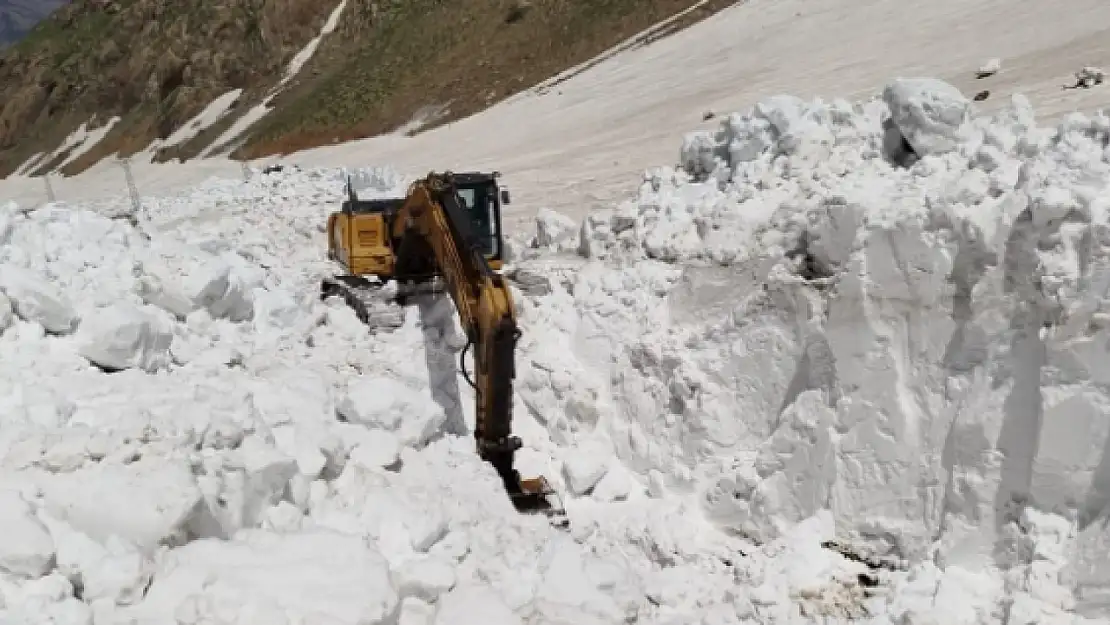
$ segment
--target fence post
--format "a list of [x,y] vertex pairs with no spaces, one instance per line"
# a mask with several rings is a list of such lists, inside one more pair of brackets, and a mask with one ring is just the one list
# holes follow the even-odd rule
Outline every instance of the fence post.
[[142,208],[141,201],[132,173],[130,166],[130,162],[128,158],[123,158],[120,162],[124,172],[129,195],[134,213],[137,217]]
[[48,202],[56,202],[56,195],[51,182],[49,174],[44,174],[43,178],[45,186],[46,194]]
[[128,216],[129,223],[138,230],[141,236],[145,239],[149,240],[150,236],[140,225],[139,217],[142,211],[142,202],[131,170],[129,158],[122,158],[117,161],[123,170],[131,203],[131,212]]

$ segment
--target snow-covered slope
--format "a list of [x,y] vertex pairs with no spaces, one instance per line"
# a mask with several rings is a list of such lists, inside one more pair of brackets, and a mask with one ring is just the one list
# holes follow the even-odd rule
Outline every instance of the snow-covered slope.
[[[547,474],[568,495],[569,533],[514,512],[467,435],[473,397],[454,371],[460,342],[449,302],[428,300],[410,309],[406,327],[372,338],[346,309],[316,300],[317,280],[328,271],[320,225],[342,196],[342,170],[320,169],[205,181],[183,194],[148,199],[143,214],[132,215],[126,199],[5,209],[0,217],[0,359],[4,425],[0,432],[0,623],[73,623],[772,623],[811,622],[1021,624],[1106,622],[1106,450],[1110,445],[1105,363],[1110,117],[1077,115],[1037,129],[1029,102],[1017,98],[993,117],[970,119],[968,102],[944,83],[908,80],[859,105],[775,97],[681,142],[681,170],[649,171],[634,198],[580,223],[546,210],[514,266],[524,335],[518,357],[516,428],[526,443],[520,471]],[[398,185],[396,173],[374,170],[379,187]]]

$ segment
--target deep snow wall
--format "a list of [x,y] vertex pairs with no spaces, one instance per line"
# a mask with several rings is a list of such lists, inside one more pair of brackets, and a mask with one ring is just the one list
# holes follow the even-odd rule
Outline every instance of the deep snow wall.
[[556,215],[541,213],[533,248],[571,250],[587,260],[553,280],[554,295],[582,316],[568,332],[585,371],[562,410],[585,430],[600,431],[623,463],[645,481],[698,496],[706,516],[726,531],[763,544],[826,507],[835,515],[837,541],[854,553],[901,567],[924,561],[972,571],[1001,570],[997,588],[978,591],[996,598],[1012,622],[1043,621],[1048,615],[1028,611],[1022,597],[1041,598],[1057,608],[1106,617],[1110,570],[1102,561],[1110,540],[1110,415],[1107,245],[1110,174],[1110,116],[1070,114],[1055,128],[1037,128],[1029,102],[1019,96],[995,116],[976,117],[970,102],[945,82],[897,80],[879,98],[860,104],[775,97],[725,119],[716,133],[692,133],[683,142],[680,167],[649,171],[635,200],[585,219],[577,233]]

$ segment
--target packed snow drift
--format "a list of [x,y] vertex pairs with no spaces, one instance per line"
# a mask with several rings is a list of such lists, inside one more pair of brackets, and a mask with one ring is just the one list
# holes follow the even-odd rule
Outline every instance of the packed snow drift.
[[[568,500],[569,532],[513,511],[493,470],[478,459],[470,436],[473,396],[454,368],[462,341],[448,300],[423,299],[396,332],[372,335],[338,302],[317,300],[319,278],[330,273],[322,227],[343,196],[345,171],[283,171],[240,180],[210,180],[182,196],[149,199],[135,215],[124,198],[92,204],[7,205],[0,214],[0,455],[0,622],[110,625],[130,623],[416,624],[769,623],[822,622],[976,624],[1107,622],[1110,479],[1110,380],[1104,370],[1110,343],[1106,241],[1110,243],[1110,116],[1073,114],[1054,128],[1040,128],[1022,97],[988,119],[947,83],[923,79],[894,81],[879,98],[858,104],[773,97],[681,142],[681,167],[647,171],[637,197],[578,223],[542,210],[533,236],[517,243],[512,267],[524,336],[519,349],[515,428],[522,438],[521,473],[546,473]],[[377,168],[361,173],[384,193],[404,191],[395,172]]]

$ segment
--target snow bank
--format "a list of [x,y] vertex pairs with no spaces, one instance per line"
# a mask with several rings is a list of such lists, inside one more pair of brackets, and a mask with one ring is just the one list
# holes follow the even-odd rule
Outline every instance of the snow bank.
[[[1104,589],[1108,571],[1085,553],[1106,542],[1103,475],[1110,443],[1110,399],[1097,363],[1104,359],[1108,214],[1110,117],[1071,114],[1056,129],[1039,129],[1027,102],[1019,96],[995,116],[972,118],[970,103],[953,87],[930,78],[894,81],[879,99],[857,105],[776,97],[727,118],[716,133],[692,133],[682,142],[681,168],[649,171],[636,199],[582,222],[578,252],[589,261],[553,279],[566,287],[535,306],[565,309],[563,342],[570,341],[581,365],[565,362],[545,377],[565,379],[555,396],[525,373],[524,401],[569,411],[584,389],[596,389],[599,414],[571,424],[548,423],[555,436],[597,437],[600,428],[621,460],[646,482],[661,478],[672,487],[697,494],[707,518],[722,529],[768,545],[826,508],[832,512],[835,539],[850,553],[914,571],[906,588],[926,586],[921,574],[945,584],[982,586],[986,601],[962,593],[949,602],[934,594],[929,608],[895,602],[886,608],[908,616],[963,603],[944,622],[988,622],[997,606],[1014,600],[1029,621],[1053,622],[1069,609],[1099,615],[1098,598],[1085,601],[1073,592],[1089,584]],[[941,570],[911,569],[935,558]]]

